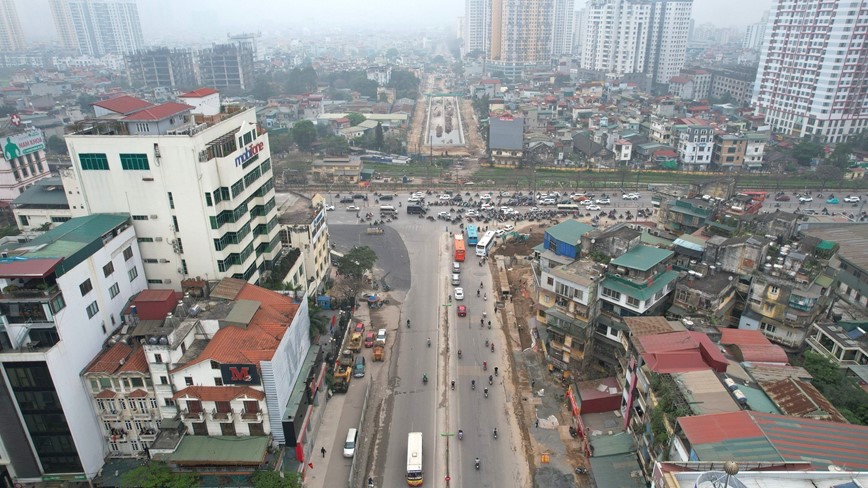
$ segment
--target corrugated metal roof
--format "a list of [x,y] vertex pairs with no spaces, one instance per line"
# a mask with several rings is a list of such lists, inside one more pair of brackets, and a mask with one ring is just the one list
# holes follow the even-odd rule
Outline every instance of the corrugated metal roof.
[[766,393],[785,415],[847,423],[846,419],[814,386],[809,383],[791,378],[787,378],[773,383],[761,384]]
[[58,258],[43,258],[29,259],[26,257],[0,258],[0,278],[43,278],[50,274],[63,259]]
[[12,201],[13,207],[18,207],[26,205],[41,205],[56,208],[69,208],[67,197],[59,177],[52,177],[40,180],[31,186]]
[[626,453],[600,457],[595,456],[589,459],[591,466],[591,473],[597,486],[602,487],[635,488],[644,488],[647,486],[643,476],[641,476],[641,468],[634,453]]
[[602,283],[602,286],[641,300],[648,300],[652,298],[667,285],[678,278],[679,274],[677,271],[668,271],[660,274],[649,286],[640,287],[629,284],[624,280],[611,276],[607,276]]
[[214,465],[218,466],[235,465],[257,466],[265,462],[270,436],[192,436],[188,435],[183,438],[177,448],[172,454],[163,456],[163,460],[176,464],[183,465],[197,466]]
[[547,233],[553,238],[558,241],[574,245],[580,241],[582,235],[595,229],[591,226],[573,219],[569,219],[549,228],[545,232]]
[[673,255],[673,251],[642,245],[638,245],[626,253],[611,261],[610,264],[617,266],[621,266],[642,271],[646,271]]

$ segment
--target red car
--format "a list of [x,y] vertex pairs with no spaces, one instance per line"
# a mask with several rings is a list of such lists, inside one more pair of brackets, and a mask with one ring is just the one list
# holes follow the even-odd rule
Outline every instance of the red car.
[[364,332],[365,327],[363,323],[360,322],[355,325],[354,333],[355,332],[361,333]]
[[466,317],[467,313],[467,310],[465,305],[459,305],[457,309],[457,313],[459,317]]
[[775,201],[782,202],[786,202],[790,201],[790,197],[786,195],[777,195],[779,196],[775,197]]
[[370,331],[365,334],[364,345],[366,348],[370,348],[374,346],[375,340],[375,333],[372,331]]

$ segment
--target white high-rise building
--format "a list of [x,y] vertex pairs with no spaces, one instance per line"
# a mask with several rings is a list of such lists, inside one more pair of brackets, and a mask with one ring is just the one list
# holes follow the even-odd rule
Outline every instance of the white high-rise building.
[[268,136],[258,131],[255,109],[220,111],[219,93],[210,89],[201,89],[181,96],[186,103],[171,102],[155,105],[130,97],[120,97],[94,104],[97,118],[84,124],[65,138],[74,169],[61,175],[73,215],[107,212],[131,213],[142,250],[148,282],[180,290],[180,281],[187,278],[216,279],[232,277],[254,282],[269,268],[281,249]]
[[25,46],[26,42],[21,27],[14,0],[0,0],[0,51],[13,51],[22,50]]
[[757,114],[765,116],[765,121],[773,130],[797,137],[812,137],[824,143],[843,142],[864,130],[868,124],[868,79],[863,68],[868,64],[866,31],[868,31],[868,0],[832,0],[821,2],[814,0],[776,0],[772,7],[761,54],[752,101]]
[[582,53],[582,47],[584,40],[586,9],[583,8],[574,12],[573,19],[573,52],[576,58],[581,59]]
[[586,6],[582,29],[583,40],[580,64],[582,68],[616,74],[647,73],[654,83],[667,83],[671,77],[676,76],[684,64],[689,33],[692,0],[590,0]]
[[555,0],[553,6],[552,37],[552,58],[555,59],[562,55],[571,55],[573,51],[573,28],[574,0]]
[[651,5],[648,51],[646,58],[646,73],[650,75],[653,84],[667,84],[672,77],[677,76],[684,65],[689,35],[692,6],[693,0],[654,0]]
[[758,50],[762,49],[765,36],[766,28],[768,22],[769,12],[765,11],[759,23],[752,24],[747,26],[742,43],[742,48],[747,49]]
[[64,43],[70,42],[68,28],[72,27],[77,47],[81,53],[99,57],[106,54],[122,54],[136,51],[144,47],[141,25],[135,0],[53,0],[50,5],[55,24]]
[[644,72],[646,68],[647,43],[649,36],[648,30],[650,21],[651,7],[649,3],[632,0],[590,0],[585,8],[584,31],[580,66],[585,69],[610,73],[622,74]]
[[463,54],[474,53],[472,52],[488,53],[490,46],[491,12],[491,0],[466,0],[464,22],[464,32]]

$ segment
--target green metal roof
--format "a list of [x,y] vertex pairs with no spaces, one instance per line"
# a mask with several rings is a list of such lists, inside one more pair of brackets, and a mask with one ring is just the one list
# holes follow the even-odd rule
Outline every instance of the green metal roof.
[[172,463],[194,465],[261,465],[265,459],[269,440],[268,436],[188,436],[183,438],[175,452],[165,457]]
[[611,261],[610,264],[614,265],[642,271],[647,271],[674,254],[672,251],[644,245],[640,245],[635,247],[626,253]]
[[583,223],[576,220],[570,219],[547,229],[546,232],[553,238],[558,241],[574,244],[579,242],[582,235],[593,230],[592,226]]
[[751,410],[770,413],[779,414],[781,413],[774,403],[761,389],[743,385],[739,385],[739,389],[746,397]]
[[63,262],[56,268],[56,275],[59,277],[89,257],[103,246],[103,236],[130,220],[129,214],[94,214],[87,216],[74,218],[48,231],[31,241],[20,246],[17,250],[29,250],[24,256],[28,258],[63,258]]
[[649,232],[643,231],[640,237],[640,242],[654,246],[663,246],[667,247],[672,245],[673,241],[653,235]]
[[595,451],[594,457],[589,459],[594,479],[596,486],[605,487],[634,488],[646,488],[644,477],[635,477],[631,475],[641,469],[635,453],[627,453],[598,457]]
[[650,286],[640,287],[630,284],[624,279],[608,275],[603,281],[602,286],[640,300],[648,300],[654,297],[655,294],[660,291],[669,283],[677,279],[679,273],[676,271],[667,271],[657,276]]
[[601,457],[619,454],[629,453],[635,450],[635,445],[631,434],[624,432],[620,432],[613,435],[591,437],[591,442],[593,449],[594,457]]
[[724,459],[739,462],[754,462],[758,461],[771,462],[779,462],[784,460],[769,440],[762,436],[722,440],[718,442],[691,445],[696,453],[699,460],[715,460]]
[[13,206],[18,207],[28,205],[36,205],[53,207],[58,208],[69,208],[68,201],[59,176],[40,180],[27,189],[27,190],[12,201]]

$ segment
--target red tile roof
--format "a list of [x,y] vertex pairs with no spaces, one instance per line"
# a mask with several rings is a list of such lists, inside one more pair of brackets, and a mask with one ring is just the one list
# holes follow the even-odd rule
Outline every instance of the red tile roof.
[[746,411],[685,417],[679,417],[678,422],[691,444],[715,443],[728,439],[740,439],[763,436],[762,430],[753,422]]
[[674,83],[679,84],[688,82],[691,80],[687,77],[681,76],[678,76],[670,78],[670,83]]
[[255,364],[272,359],[281,339],[288,329],[299,307],[292,299],[282,294],[253,285],[237,279],[228,278],[221,281],[225,288],[230,285],[239,284],[241,288],[235,297],[236,300],[250,300],[259,302],[260,306],[251,319],[247,327],[229,326],[217,331],[198,357],[174,370],[179,371],[204,361],[211,360],[221,363],[236,363]]
[[143,398],[149,396],[148,392],[142,389],[136,389],[127,396],[130,398]]
[[147,373],[148,369],[147,360],[143,349],[136,344],[135,349],[123,342],[118,342],[108,348],[102,351],[92,360],[90,365],[85,370],[85,374],[90,373],[94,374],[101,373],[109,375],[121,373],[130,373],[134,372],[143,373]]
[[[136,306],[137,310],[137,314],[140,320],[160,320],[165,319],[167,314],[173,311],[177,305],[177,302],[183,298],[182,293],[171,290],[153,289],[151,290],[144,290],[134,297],[131,304]],[[125,313],[130,313],[129,307]]]
[[117,397],[117,393],[113,391],[109,390],[104,390],[95,396],[95,398],[100,399],[109,399]]
[[127,358],[124,364],[119,368],[118,373],[128,373],[133,372],[144,373],[148,373],[149,369],[146,355],[144,349],[141,347],[136,347]]
[[34,259],[22,258],[9,258],[9,261],[0,262],[0,278],[43,278],[52,272],[54,269],[62,260],[61,258],[38,258]]
[[721,335],[720,344],[732,346],[732,351],[739,361],[745,361],[757,363],[767,363],[788,364],[789,360],[787,355],[783,348],[771,343],[761,331],[757,330],[752,330],[732,329],[726,328],[721,330]]
[[93,106],[97,106],[116,113],[124,115],[127,115],[153,105],[152,103],[127,95],[123,95],[94,103]]
[[124,121],[158,121],[166,119],[172,116],[192,109],[193,107],[189,105],[175,102],[168,102],[140,110],[127,116],[122,119]]
[[216,89],[204,87],[183,94],[178,97],[183,98],[200,98],[217,93],[220,93]]
[[179,391],[174,394],[173,398],[177,399],[185,397],[195,398],[204,401],[230,401],[240,397],[245,396],[252,399],[261,400],[265,398],[264,392],[247,386],[191,386]]

